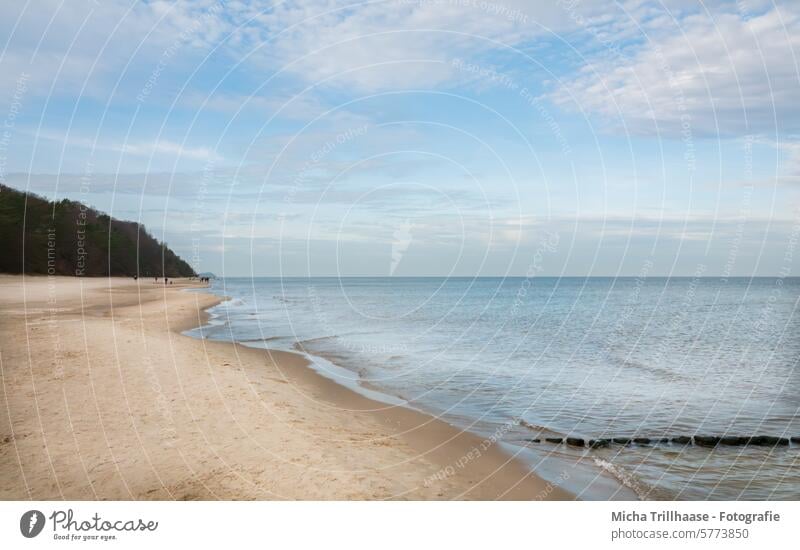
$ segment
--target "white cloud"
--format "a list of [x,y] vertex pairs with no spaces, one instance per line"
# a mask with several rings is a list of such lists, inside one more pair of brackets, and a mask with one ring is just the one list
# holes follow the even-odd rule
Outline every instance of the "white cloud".
[[207,147],[190,147],[164,139],[152,142],[130,143],[123,144],[120,148],[122,153],[145,156],[158,155],[167,155],[202,160],[219,160],[220,158],[214,151]]
[[[104,100],[112,87],[121,84],[116,93],[124,97],[136,96],[162,60],[168,65],[157,77],[184,85],[184,79],[214,47],[260,79],[270,78],[276,70],[307,85],[327,81],[329,86],[364,92],[436,86],[451,81],[455,74],[450,62],[453,58],[504,50],[505,45],[519,45],[540,36],[575,28],[574,9],[591,21],[605,4],[602,0],[582,0],[577,8],[566,9],[558,3],[533,3],[523,0],[391,0],[356,3],[325,0],[243,2],[230,0],[207,0],[188,2],[130,2],[119,0],[72,2],[68,5],[57,0],[43,0],[34,11],[14,2],[0,3],[0,32],[8,36],[7,48],[0,55],[0,70],[9,75],[30,74],[31,93],[74,95],[77,91]],[[157,89],[168,89],[167,82],[156,82]]]
[[516,44],[545,32],[545,27],[557,28],[571,23],[565,10],[552,3],[532,3],[519,0],[465,1],[435,0],[394,0],[356,4],[335,3],[325,0],[308,0],[304,2],[283,2],[263,12],[255,8],[239,14],[239,19],[253,18],[232,42],[239,50],[252,48],[257,63],[272,68],[279,68],[312,84],[329,78],[332,85],[345,86],[364,92],[438,85],[453,77],[449,62],[454,56],[503,49],[503,44]]
[[45,129],[27,133],[34,135],[38,138],[63,144],[65,148],[77,148],[95,151],[104,151],[136,156],[147,157],[162,155],[199,160],[219,160],[222,158],[216,152],[207,147],[192,147],[165,139],[161,139],[153,141],[121,142],[115,142],[104,139],[95,140],[87,137],[72,134],[68,135]]
[[800,184],[800,142],[796,141],[791,141],[787,142],[781,142],[775,145],[779,150],[783,152],[785,158],[779,165],[779,175],[776,182],[785,184],[794,185]]
[[600,116],[609,124],[621,129],[624,123],[632,133],[661,134],[672,136],[687,134],[728,136],[800,131],[800,76],[797,56],[800,52],[800,5],[786,4],[755,15],[729,11],[691,14],[678,19],[661,17],[642,22],[647,39],[632,56],[603,57],[587,64],[577,76],[563,83],[550,97],[559,104]]
[[0,55],[0,71],[15,78],[23,73],[29,76],[30,93],[37,95],[57,94],[74,96],[78,92],[94,97],[107,98],[110,89],[124,77],[131,77],[135,83],[132,94],[137,92],[160,61],[165,59],[174,63],[179,55],[207,50],[219,42],[222,35],[231,28],[221,15],[221,6],[212,0],[201,0],[190,2],[144,2],[76,0],[69,2],[58,0],[41,0],[35,3],[17,2],[0,2],[0,36],[6,37]]

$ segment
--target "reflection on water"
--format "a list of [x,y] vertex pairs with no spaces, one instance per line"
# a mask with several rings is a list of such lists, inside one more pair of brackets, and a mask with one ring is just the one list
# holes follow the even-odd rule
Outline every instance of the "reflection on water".
[[204,330],[206,337],[266,343],[269,347],[300,350],[330,360],[367,386],[380,389],[477,431],[492,431],[491,426],[514,425],[503,432],[506,443],[526,447],[525,456],[534,461],[556,456],[600,475],[597,482],[585,481],[584,496],[593,497],[610,475],[644,498],[715,499],[800,499],[799,445],[770,449],[755,447],[707,448],[675,445],[619,446],[591,450],[525,442],[540,432],[594,438],[639,436],[656,437],[703,434],[800,436],[800,390],[797,306],[800,289],[799,279],[642,279],[570,278],[562,279],[314,278],[310,279],[228,279],[216,282],[215,289],[234,299],[214,309],[217,325]]

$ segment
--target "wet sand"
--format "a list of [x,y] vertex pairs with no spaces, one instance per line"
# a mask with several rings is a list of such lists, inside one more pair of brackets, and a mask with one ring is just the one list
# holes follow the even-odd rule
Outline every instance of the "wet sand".
[[0,276],[0,467],[0,499],[427,499],[573,499],[570,494],[547,483],[491,442],[421,412],[373,401],[314,372],[300,354],[252,349],[236,344],[195,339],[179,334],[206,321],[205,311],[220,299],[205,292],[181,292],[200,283],[176,280],[172,285],[155,284],[152,279],[38,277]]

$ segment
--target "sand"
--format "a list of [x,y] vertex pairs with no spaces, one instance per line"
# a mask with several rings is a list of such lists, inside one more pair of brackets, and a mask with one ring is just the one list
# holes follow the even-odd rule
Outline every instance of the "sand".
[[549,484],[494,444],[425,414],[372,401],[315,373],[301,355],[252,349],[235,344],[194,339],[180,333],[205,322],[204,310],[220,301],[208,293],[182,291],[202,284],[184,280],[168,286],[145,279],[0,276],[0,499],[227,500],[258,499],[572,499],[571,495]]

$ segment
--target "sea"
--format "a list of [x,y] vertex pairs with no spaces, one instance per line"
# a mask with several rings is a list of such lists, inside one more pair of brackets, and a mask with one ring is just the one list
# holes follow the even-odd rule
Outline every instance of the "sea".
[[[188,332],[195,337],[237,341],[252,347],[294,351],[306,355],[321,374],[389,404],[407,406],[433,414],[454,425],[490,437],[545,477],[585,499],[724,500],[800,499],[800,443],[774,447],[684,445],[662,440],[685,435],[800,437],[800,278],[659,278],[642,276],[618,278],[397,278],[226,278],[214,280],[210,290],[229,299],[211,309],[209,325]],[[543,440],[560,437],[591,439],[648,438],[649,444],[612,444],[603,448],[572,447]]]

